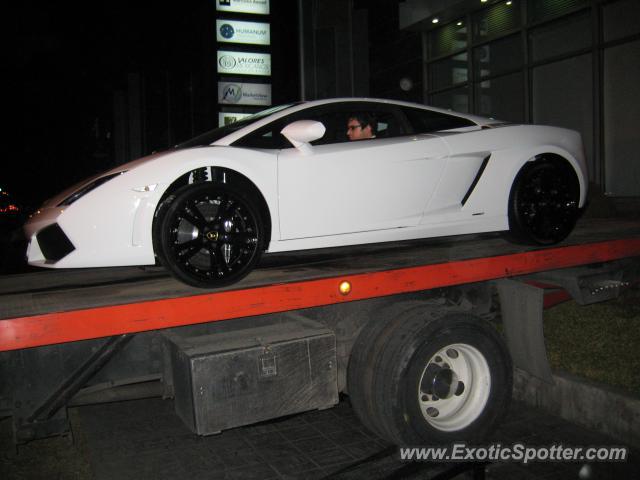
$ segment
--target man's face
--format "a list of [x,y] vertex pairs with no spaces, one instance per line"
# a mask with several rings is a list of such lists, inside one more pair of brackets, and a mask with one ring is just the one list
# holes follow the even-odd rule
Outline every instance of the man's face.
[[371,138],[373,137],[370,124],[363,128],[360,122],[355,118],[350,118],[348,122],[347,129],[347,135],[351,141]]

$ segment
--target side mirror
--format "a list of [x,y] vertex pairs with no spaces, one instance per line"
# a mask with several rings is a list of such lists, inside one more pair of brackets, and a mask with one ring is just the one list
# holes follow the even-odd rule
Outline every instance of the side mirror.
[[300,120],[289,124],[281,130],[281,134],[296,148],[304,154],[308,154],[311,153],[312,147],[309,142],[319,139],[323,137],[326,131],[325,127],[321,122],[310,120]]

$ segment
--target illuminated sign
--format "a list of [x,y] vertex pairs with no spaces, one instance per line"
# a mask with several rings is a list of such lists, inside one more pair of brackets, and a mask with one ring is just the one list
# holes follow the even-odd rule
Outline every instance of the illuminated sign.
[[219,126],[223,126],[231,124],[243,118],[250,116],[252,114],[242,113],[219,112]]
[[258,75],[267,76],[271,75],[271,54],[241,52],[225,51],[218,50],[217,55],[217,69],[218,73],[223,74]]
[[235,12],[257,14],[269,14],[269,0],[216,0],[216,10],[224,12]]
[[222,104],[232,104],[253,105],[270,106],[272,101],[271,92],[271,85],[267,84],[228,82],[218,82],[218,102]]
[[222,20],[218,19],[216,22],[217,38],[217,42],[227,42],[245,44],[266,45],[270,45],[270,27],[268,23],[249,22],[239,21]]

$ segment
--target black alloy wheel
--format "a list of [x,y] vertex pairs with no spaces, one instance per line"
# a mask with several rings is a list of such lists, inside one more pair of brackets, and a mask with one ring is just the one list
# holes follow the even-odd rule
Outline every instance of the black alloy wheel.
[[517,240],[540,245],[549,245],[557,243],[565,239],[573,229],[579,215],[580,186],[575,172],[572,166],[565,161],[552,159],[541,159],[526,164],[517,175],[509,198],[509,222],[511,232]]
[[247,275],[259,260],[264,244],[263,223],[256,207],[256,202],[251,196],[228,185],[204,182],[183,187],[176,192],[173,200],[164,211],[155,232],[160,259],[176,278],[190,285],[205,288],[219,287],[233,283]]

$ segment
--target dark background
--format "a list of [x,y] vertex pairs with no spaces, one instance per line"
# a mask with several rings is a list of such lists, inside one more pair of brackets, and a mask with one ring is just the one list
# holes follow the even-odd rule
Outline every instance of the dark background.
[[[16,2],[6,7],[4,60],[9,129],[5,130],[7,151],[0,186],[29,207],[37,207],[43,200],[81,179],[152,151],[169,147],[203,131],[217,126],[217,77],[215,69],[215,0],[194,0],[166,5],[160,2],[129,2],[115,0],[108,2],[75,3],[35,1]],[[253,16],[252,20],[272,22],[273,104],[298,100],[297,9],[294,0],[273,1],[269,17]],[[132,114],[130,106],[117,113],[117,100],[132,98],[132,84],[136,87],[140,108],[134,113],[142,118],[142,132],[136,148],[117,154],[117,137]]]

